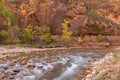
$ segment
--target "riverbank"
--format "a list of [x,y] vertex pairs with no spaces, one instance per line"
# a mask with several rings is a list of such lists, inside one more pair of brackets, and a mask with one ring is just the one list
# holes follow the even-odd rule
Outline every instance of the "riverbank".
[[118,50],[117,51],[113,53],[111,51],[111,53],[106,55],[106,56],[99,60],[94,62],[90,65],[89,66],[87,69],[88,69],[87,72],[90,72],[81,80],[120,80],[120,63],[119,65],[120,61],[120,49]]
[[[50,50],[54,50],[59,49],[57,50],[62,49],[69,49],[73,48],[86,49],[102,49],[100,48],[106,49],[104,48],[109,49],[107,48],[112,49],[120,49],[120,46],[111,46],[105,47],[104,45],[106,44],[104,43],[103,42],[101,46],[99,46],[99,43],[97,46],[93,45],[89,45],[86,43],[87,46],[81,46],[83,45],[79,46],[72,46],[74,47],[70,46],[64,46],[66,45],[62,46],[56,46],[52,44],[46,45],[46,47],[44,43],[44,45],[39,45],[35,44],[37,45],[31,44],[27,44],[21,45],[23,44],[15,45],[1,45],[0,48],[0,54],[3,53],[11,53],[22,52],[26,52],[39,51]],[[44,46],[45,47],[40,47],[40,46]]]

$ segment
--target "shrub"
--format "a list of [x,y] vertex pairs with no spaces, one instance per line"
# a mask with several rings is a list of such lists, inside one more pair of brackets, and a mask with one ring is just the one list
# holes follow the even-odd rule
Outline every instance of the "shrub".
[[25,43],[27,42],[28,43],[32,41],[33,37],[33,32],[32,27],[33,26],[29,25],[23,30],[22,37],[22,42]]
[[46,33],[48,34],[41,35],[41,40],[47,42],[52,42],[53,40],[53,39],[50,33]]
[[14,43],[19,43],[20,41],[19,37],[18,39],[19,32],[19,28],[16,26],[9,27],[11,26],[9,26],[7,30],[1,30],[0,33],[0,38],[1,42],[8,43],[12,44],[11,43],[13,44]]
[[70,25],[68,21],[67,20],[64,20],[63,24],[62,22],[62,38],[66,40],[68,43],[71,39],[72,32],[68,29],[70,29],[69,26]]
[[83,41],[84,40],[80,37],[78,37],[78,43],[82,43]]
[[7,44],[16,44],[21,42],[19,38],[15,37],[17,38],[12,39],[12,42],[10,38],[7,38],[5,42]]
[[8,38],[8,34],[7,30],[1,30],[0,33],[0,39],[2,42],[6,40]]
[[103,40],[103,36],[100,34],[99,34],[96,39],[97,42],[101,42]]
[[20,43],[22,41],[18,38],[14,38],[16,39],[13,39],[13,43]]
[[34,32],[34,34],[39,34],[41,36],[41,40],[47,42],[52,42],[53,40],[52,36],[50,32],[50,28],[45,26],[40,26],[42,27],[35,27]]
[[74,31],[73,34],[74,36],[78,36],[79,34],[79,32],[78,31]]
[[34,29],[34,34],[38,34],[41,35],[48,33],[50,33],[50,28],[45,26],[41,26],[41,27],[36,26]]
[[8,36],[8,34],[7,30],[1,30],[0,35],[5,38],[9,37]]

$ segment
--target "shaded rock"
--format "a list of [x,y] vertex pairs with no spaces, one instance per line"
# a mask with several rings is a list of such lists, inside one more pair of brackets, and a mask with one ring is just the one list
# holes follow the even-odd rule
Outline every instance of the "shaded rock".
[[13,71],[17,73],[20,72],[20,69],[14,69]]
[[16,75],[16,72],[10,72],[10,75]]
[[38,66],[39,69],[42,69],[44,67],[42,66]]

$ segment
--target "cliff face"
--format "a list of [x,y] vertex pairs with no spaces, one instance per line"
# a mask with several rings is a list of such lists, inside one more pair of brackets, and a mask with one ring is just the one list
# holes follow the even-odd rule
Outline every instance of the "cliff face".
[[89,16],[85,16],[90,12],[93,11],[99,15],[105,18],[112,20],[115,24],[119,24],[120,18],[120,5],[119,7],[120,3],[119,2],[120,0],[104,0],[106,1],[100,0],[6,0],[2,0],[5,5],[11,8],[11,9],[16,16],[19,22],[19,24],[21,27],[25,27],[26,25],[31,24],[35,26],[38,26],[45,25],[50,27],[53,34],[60,34],[61,32],[61,23],[62,23],[64,19],[66,19],[70,21],[70,26],[71,30],[76,32],[80,32],[88,30],[86,27],[86,23],[92,23],[96,22],[99,24],[103,24],[112,29],[111,26],[113,27],[117,27],[110,23],[106,23],[101,20],[102,21],[97,21],[99,20],[95,19],[96,20],[89,18]]

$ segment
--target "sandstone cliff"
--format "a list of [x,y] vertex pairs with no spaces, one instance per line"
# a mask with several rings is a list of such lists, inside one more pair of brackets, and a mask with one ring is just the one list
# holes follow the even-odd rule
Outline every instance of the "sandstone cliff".
[[[2,0],[2,2],[12,10],[18,20],[19,24],[21,27],[25,27],[26,25],[31,24],[35,26],[38,26],[45,25],[50,27],[52,33],[55,34],[61,34],[61,23],[62,23],[64,19],[66,19],[70,21],[70,27],[73,32],[86,33],[94,33],[92,34],[104,33],[108,34],[112,32],[115,32],[112,34],[119,34],[119,32],[120,31],[113,28],[115,27],[119,28],[120,14],[120,4],[119,2],[120,0],[104,0],[106,1],[100,0]],[[101,29],[91,29],[90,25],[96,24],[97,22],[97,27],[99,23],[100,25],[105,30],[99,31]],[[93,16],[96,15],[97,17]],[[116,33],[117,31],[118,33]],[[93,12],[95,13],[92,13]]]

